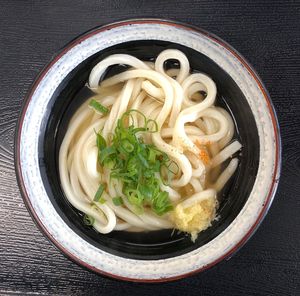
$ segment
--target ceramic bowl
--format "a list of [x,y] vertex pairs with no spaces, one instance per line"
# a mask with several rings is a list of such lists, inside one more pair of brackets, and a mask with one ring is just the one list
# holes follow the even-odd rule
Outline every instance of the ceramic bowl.
[[[230,256],[246,242],[260,224],[272,201],[278,182],[280,167],[280,140],[277,119],[267,91],[253,69],[238,52],[216,36],[194,27],[174,22],[152,19],[138,19],[125,21],[96,28],[80,36],[67,45],[43,70],[33,85],[25,101],[17,129],[15,149],[17,178],[25,203],[33,217],[44,233],[61,251],[76,262],[98,273],[125,280],[150,282],[175,280],[206,269]],[[220,196],[219,220],[213,222],[212,226],[200,234],[194,244],[187,235],[175,233],[171,235],[172,230],[166,230],[141,233],[119,232],[115,231],[109,234],[100,234],[83,223],[82,214],[70,205],[65,197],[60,184],[58,169],[58,152],[69,121],[78,106],[92,94],[86,86],[89,73],[95,64],[112,53],[127,53],[144,60],[151,60],[166,48],[178,48],[187,55],[193,70],[206,73],[215,81],[218,91],[217,104],[227,109],[233,116],[237,131],[235,136],[243,145],[239,166],[237,171]]]

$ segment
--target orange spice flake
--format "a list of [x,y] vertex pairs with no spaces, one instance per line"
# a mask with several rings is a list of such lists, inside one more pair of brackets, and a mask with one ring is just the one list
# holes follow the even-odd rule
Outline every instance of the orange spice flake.
[[206,141],[202,144],[200,140],[196,140],[196,142],[194,144],[200,149],[204,148],[203,147],[211,145],[213,143],[210,141]]
[[199,158],[202,160],[205,165],[208,165],[210,161],[210,157],[207,151],[203,149],[201,149],[199,154]]
[[[195,143],[195,144],[198,148],[200,151],[200,152],[198,156],[201,161],[206,165],[208,165],[210,161],[211,160],[206,146],[205,145],[201,145],[200,141],[198,139]],[[208,144],[209,146],[209,143]]]

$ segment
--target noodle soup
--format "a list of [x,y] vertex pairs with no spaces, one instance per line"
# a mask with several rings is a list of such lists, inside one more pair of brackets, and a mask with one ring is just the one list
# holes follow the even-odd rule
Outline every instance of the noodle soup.
[[[104,59],[93,68],[90,74],[88,84],[94,95],[81,105],[73,116],[70,122],[59,151],[59,169],[61,184],[67,198],[73,206],[84,214],[84,222],[103,234],[109,233],[115,230],[137,232],[164,229],[176,229],[190,234],[194,242],[198,234],[208,228],[216,217],[218,206],[218,194],[233,175],[238,166],[239,160],[234,156],[242,147],[239,141],[234,139],[235,127],[230,114],[223,108],[216,106],[217,89],[213,79],[203,73],[193,73],[190,68],[189,61],[184,53],[176,49],[165,49],[151,62],[146,62],[127,54],[114,54]],[[129,66],[125,71],[103,80],[101,79],[111,65],[124,65]],[[165,64],[171,60],[176,60],[179,66],[166,69]]]

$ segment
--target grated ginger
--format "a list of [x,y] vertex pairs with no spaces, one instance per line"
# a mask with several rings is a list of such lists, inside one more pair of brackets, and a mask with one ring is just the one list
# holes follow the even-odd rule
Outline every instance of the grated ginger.
[[181,203],[176,206],[170,217],[177,229],[191,234],[191,238],[193,242],[197,239],[198,233],[206,229],[211,226],[211,222],[215,219],[217,202],[215,198],[209,198],[195,204],[189,207],[183,207]]

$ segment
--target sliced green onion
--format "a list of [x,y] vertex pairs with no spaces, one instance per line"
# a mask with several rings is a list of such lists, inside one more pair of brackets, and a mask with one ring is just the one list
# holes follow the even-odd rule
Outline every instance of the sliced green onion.
[[106,199],[102,197],[99,199],[99,203],[102,204],[106,203]]
[[[110,175],[110,179],[116,179],[123,184],[122,192],[124,193],[125,197],[132,206],[135,213],[142,214],[145,206],[151,206],[152,210],[158,215],[162,215],[173,209],[168,193],[160,189],[161,182],[165,183],[164,178],[170,179],[170,175],[178,173],[179,167],[170,160],[167,154],[159,150],[152,144],[145,143],[142,134],[145,133],[154,133],[158,131],[158,125],[156,121],[151,119],[147,119],[144,114],[137,110],[129,110],[121,116],[113,133],[106,142],[99,132],[97,135],[97,144],[99,156],[98,159],[100,165],[111,170]],[[114,205],[119,205],[123,204],[123,199],[119,196],[112,199]],[[139,122],[142,121],[142,125],[134,126],[134,114],[139,117]],[[99,203],[102,199],[100,194]]]
[[96,144],[100,152],[102,150],[107,147],[106,141],[102,136],[99,132],[98,134],[95,130],[96,136]]
[[131,153],[134,149],[134,145],[127,139],[125,139],[121,141],[121,146],[127,153]]
[[157,154],[155,150],[150,148],[149,147],[148,161],[151,163],[155,163]]
[[95,195],[93,200],[99,202],[100,202],[100,199],[102,195],[105,188],[106,187],[102,184],[101,183]]
[[148,162],[144,156],[140,153],[138,154],[137,155],[140,161],[143,165],[144,167],[149,168],[149,166]]
[[144,128],[134,128],[133,131],[135,133],[139,132],[143,132],[147,131],[147,129],[143,127]]
[[[148,132],[153,133],[158,132],[158,125],[156,121],[152,119],[148,119],[146,124],[146,128]],[[152,127],[151,125],[152,123]]]
[[85,225],[90,226],[92,226],[94,223],[95,219],[93,217],[86,214],[83,216],[83,221]]
[[109,169],[113,169],[113,168],[115,165],[115,160],[110,158],[108,158],[104,160],[103,163],[104,166]]
[[154,173],[155,172],[160,172],[161,164],[158,160],[157,160],[153,166]]
[[140,207],[142,205],[143,201],[143,197],[140,193],[139,191],[133,189],[124,190],[129,202],[133,205]]
[[103,114],[107,114],[109,111],[110,110],[98,102],[94,99],[93,99],[89,102],[89,106],[93,108],[95,110]]
[[137,174],[138,172],[138,162],[136,158],[134,157],[132,157],[127,160],[127,171],[128,175],[133,176]]
[[116,197],[112,198],[112,200],[115,206],[118,206],[123,205],[123,201],[121,197]]
[[[142,117],[143,118],[145,129],[146,127],[147,119],[143,113],[138,110],[134,109],[132,109],[128,111],[123,114],[120,120],[121,125],[122,127],[126,126],[124,124],[124,120],[129,117],[131,117],[132,121],[133,121],[133,119],[131,115],[132,113],[136,113]],[[133,124],[131,125],[134,125],[134,121]]]
[[138,184],[138,189],[144,198],[148,200],[151,200],[153,196],[153,188],[151,186],[147,185]]
[[105,159],[112,155],[116,153],[116,148],[112,146],[104,148],[101,152],[100,150],[99,161],[101,165]]
[[173,208],[171,204],[169,199],[169,195],[167,192],[163,191],[164,192],[160,192],[153,201],[152,208],[156,214],[161,215],[162,215]]

